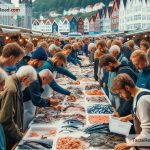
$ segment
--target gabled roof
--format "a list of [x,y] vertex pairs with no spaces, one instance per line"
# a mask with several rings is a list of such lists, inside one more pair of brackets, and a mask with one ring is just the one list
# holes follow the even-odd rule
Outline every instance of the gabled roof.
[[103,10],[101,9],[97,12],[99,12],[100,19],[102,16]]
[[108,11],[109,17],[111,17],[112,7],[108,7]]
[[90,20],[89,21],[90,23],[92,19],[95,23],[96,17],[95,16],[91,16]]
[[102,17],[105,16],[106,18],[107,8],[108,7],[103,7],[102,10],[103,10],[102,13]]
[[71,16],[65,16],[65,19],[66,17],[69,22],[71,21],[73,17]]
[[118,9],[120,5],[120,0],[114,0],[111,13],[111,15],[114,8],[115,4],[117,4]]
[[123,0],[124,7],[126,7],[127,3],[127,0]]
[[84,22],[83,18],[81,17],[80,17],[76,20],[78,21],[82,20]]
[[70,21],[72,21],[74,18],[77,22],[76,16],[75,18],[74,15]]

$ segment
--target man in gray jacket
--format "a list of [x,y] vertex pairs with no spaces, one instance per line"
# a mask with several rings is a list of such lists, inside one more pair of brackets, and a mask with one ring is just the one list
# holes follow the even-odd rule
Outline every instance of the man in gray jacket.
[[5,82],[5,87],[3,92],[1,95],[0,112],[0,121],[4,129],[4,131],[6,139],[6,149],[10,150],[15,143],[22,139],[23,135],[22,131],[23,121],[23,109],[22,90],[24,90],[28,85],[29,87],[30,83],[37,79],[37,74],[33,67],[29,66],[24,66],[20,68],[19,69],[14,75],[13,75],[7,78],[7,79]]

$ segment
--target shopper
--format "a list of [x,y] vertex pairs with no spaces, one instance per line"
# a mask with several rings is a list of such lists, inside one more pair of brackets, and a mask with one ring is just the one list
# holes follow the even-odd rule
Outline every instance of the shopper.
[[[2,69],[0,67],[0,91],[1,93],[4,89],[5,81],[7,80],[8,76],[6,72]],[[2,124],[1,125],[1,120],[0,122],[0,148],[1,150],[5,150],[6,147],[5,142],[5,137]],[[0,106],[1,104],[1,94],[0,96]]]
[[81,62],[76,58],[74,58],[71,56],[72,48],[71,44],[66,44],[68,45],[65,45],[63,50],[62,53],[66,56],[67,60],[67,62],[69,62],[75,65],[81,66]]
[[[130,75],[132,79],[136,82],[137,77],[135,73],[130,67],[131,66],[125,65],[123,63],[123,65],[114,57],[109,54],[106,54],[100,57],[101,62],[100,60],[100,66],[104,68],[109,72],[114,72],[117,77],[118,74],[125,73],[126,73]],[[132,105],[132,101],[131,100],[127,102],[125,102],[117,96],[112,93],[113,97],[109,97],[114,107],[115,107],[117,111],[116,115],[117,113],[120,116],[124,116],[128,114],[130,114]],[[111,81],[112,81],[115,76],[112,76],[114,77],[107,79]],[[111,90],[108,92],[112,92]],[[109,89],[111,88],[109,87],[108,87]]]
[[41,96],[44,90],[43,87],[49,84],[53,81],[53,74],[47,69],[45,69],[41,71],[38,76],[38,80],[33,81],[30,85],[28,89],[29,93],[28,92],[24,92],[24,98],[23,102],[24,108],[24,113],[23,128],[24,132],[26,130],[29,124],[33,119],[35,115],[36,107],[46,107],[55,106],[59,104],[59,101],[54,99],[49,98],[51,97],[43,98]]
[[[133,97],[133,110],[132,108],[133,114],[133,118],[132,115],[128,115],[130,116],[120,118],[120,120],[125,121],[134,120],[134,123],[136,134],[139,134],[138,135],[133,142],[133,140],[128,142],[129,143],[124,143],[118,144],[115,148],[115,150],[126,149],[131,147],[132,146],[136,146],[137,142],[135,141],[141,140],[145,138],[147,134],[150,134],[150,118],[149,114],[150,110],[150,91],[145,89],[141,89],[137,87],[132,79],[129,75],[125,74],[120,74],[113,80],[112,85],[112,91],[122,97],[127,101]],[[142,136],[145,135],[145,137]]]
[[119,46],[122,54],[130,61],[130,57],[132,52],[128,47],[124,46],[121,40],[119,40],[116,39],[112,42],[112,46],[115,45]]
[[24,50],[16,43],[11,43],[6,45],[5,45],[2,51],[2,53],[0,57],[0,65],[3,69],[4,68],[7,66],[11,66],[11,67],[15,65],[24,55]]
[[32,42],[28,42],[25,46],[25,56],[27,56],[31,57],[32,55],[32,53],[34,49],[34,44]]
[[90,43],[88,46],[88,50],[90,54],[89,55],[89,60],[92,65],[94,61],[94,54],[96,50],[96,45],[94,43]]
[[121,64],[128,64],[129,62],[127,58],[122,54],[119,46],[115,45],[111,46],[109,50],[109,54],[116,58]]
[[84,52],[86,57],[88,57],[88,46],[90,43],[90,38],[85,38],[84,41],[85,43],[83,49]]
[[141,41],[140,44],[140,49],[146,53],[148,58],[149,64],[150,62],[150,44],[146,41]]
[[37,74],[33,67],[29,66],[23,66],[13,75],[9,77],[8,78],[6,81],[4,91],[1,96],[2,96],[1,100],[0,111],[1,109],[0,117],[0,121],[2,124],[4,129],[6,140],[6,147],[7,149],[11,149],[13,145],[17,142],[22,139],[23,135],[22,131],[23,123],[23,106],[22,91],[27,87],[31,84],[30,83],[37,79]]
[[107,53],[107,46],[105,41],[103,40],[101,40],[97,42],[96,45],[97,50],[95,51],[94,56],[94,77],[96,81],[98,81],[100,72],[101,72],[101,69],[99,67],[100,57],[105,54]]
[[139,71],[136,84],[138,87],[148,89],[150,90],[150,66],[147,56],[145,52],[140,50],[137,50],[133,52],[131,56],[131,58],[132,62]]

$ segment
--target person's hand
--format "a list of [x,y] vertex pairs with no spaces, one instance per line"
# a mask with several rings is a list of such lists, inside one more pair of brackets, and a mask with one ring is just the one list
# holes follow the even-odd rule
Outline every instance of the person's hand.
[[71,93],[70,95],[69,95],[72,100],[76,100],[76,99],[75,95]]
[[126,117],[120,117],[120,121],[124,122],[128,122],[129,120],[128,116],[124,116]]
[[81,83],[79,82],[81,81],[77,80],[73,82],[75,83],[73,84],[79,85]]
[[114,112],[113,115],[114,117],[118,117],[119,119],[120,116],[118,112]]
[[60,100],[51,98],[50,100],[51,104],[51,105],[56,106],[60,103]]
[[62,105],[58,105],[56,108],[61,111],[62,109],[63,111],[63,106]]
[[127,143],[120,143],[121,144],[118,144],[115,146],[115,150],[128,150],[129,149],[129,145],[128,147]]

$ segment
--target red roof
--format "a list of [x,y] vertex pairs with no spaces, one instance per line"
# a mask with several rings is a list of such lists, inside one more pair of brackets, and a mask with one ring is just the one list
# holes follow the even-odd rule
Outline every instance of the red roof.
[[71,21],[73,17],[71,16],[65,16],[65,19],[66,17],[69,22]]

